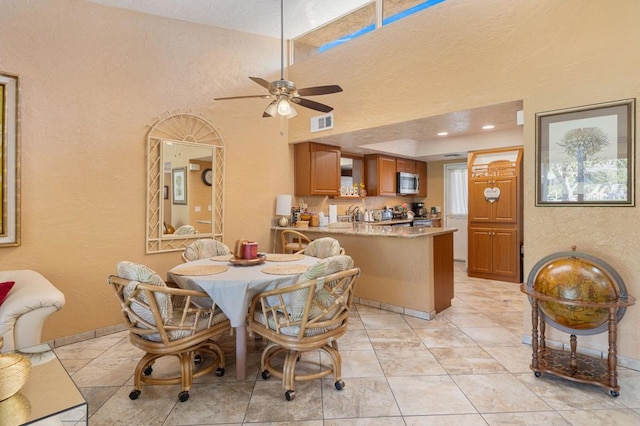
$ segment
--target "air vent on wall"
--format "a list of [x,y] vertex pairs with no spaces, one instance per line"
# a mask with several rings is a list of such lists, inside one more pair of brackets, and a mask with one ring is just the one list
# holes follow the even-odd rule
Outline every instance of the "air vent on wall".
[[311,132],[316,132],[331,129],[333,128],[333,113],[323,115],[314,117],[311,118]]

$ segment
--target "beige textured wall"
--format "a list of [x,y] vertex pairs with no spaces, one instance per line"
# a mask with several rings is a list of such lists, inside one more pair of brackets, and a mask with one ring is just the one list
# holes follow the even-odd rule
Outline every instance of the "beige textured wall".
[[[0,249],[0,263],[4,269],[38,269],[66,293],[67,306],[46,323],[45,338],[58,337],[119,323],[119,313],[104,279],[119,259],[145,262],[162,274],[179,261],[179,254],[144,255],[145,134],[154,117],[167,111],[191,110],[212,121],[225,139],[227,164],[225,241],[251,237],[266,246],[269,240],[268,224],[274,215],[275,194],[293,192],[293,166],[286,125],[260,118],[264,105],[257,101],[212,102],[213,97],[252,93],[258,87],[245,76],[278,77],[280,43],[276,40],[103,7],[79,0],[3,1],[0,17],[0,70],[21,75],[22,189],[22,247]],[[535,208],[533,196],[534,116],[535,112],[638,96],[640,81],[635,74],[640,62],[640,30],[634,17],[640,16],[640,3],[634,0],[616,0],[616,7],[597,0],[482,1],[451,0],[293,66],[291,77],[300,86],[340,83],[345,91],[323,99],[336,108],[335,132],[343,132],[523,98],[525,117],[525,273],[541,257],[574,245],[611,263],[626,281],[630,294],[640,295],[638,248],[637,208]],[[620,327],[619,354],[640,360],[640,307],[630,308]],[[314,113],[299,110],[299,116],[288,123],[292,141],[311,140],[308,118]]]
[[[535,113],[550,110],[620,99],[639,97],[640,84],[636,71],[640,65],[640,44],[631,41],[640,39],[636,16],[640,16],[640,2],[633,0],[617,0],[614,5],[596,0],[547,0],[529,1],[493,0],[480,2],[473,0],[449,0],[430,9],[297,64],[291,77],[297,81],[311,80],[316,84],[340,83],[345,92],[323,98],[335,108],[335,128],[329,132],[339,133],[518,99],[524,99],[524,156],[525,202],[524,215],[525,277],[536,261],[554,252],[567,250],[574,243],[583,251],[599,257],[611,264],[623,276],[630,294],[640,297],[640,263],[636,260],[640,249],[637,207],[591,208],[534,207],[534,169]],[[640,305],[629,309],[619,328],[619,355],[640,360]],[[307,140],[313,137],[308,130],[308,121],[299,116],[289,127],[291,140]],[[579,338],[579,344],[599,350],[607,347],[603,340]],[[531,322],[524,319],[527,329]]]
[[146,132],[157,116],[167,112],[190,111],[211,120],[225,140],[226,154],[225,242],[232,244],[236,238],[251,238],[266,246],[269,240],[269,225],[275,209],[275,194],[293,191],[290,151],[277,120],[261,119],[264,100],[214,102],[212,98],[258,92],[262,90],[247,78],[251,74],[273,79],[280,69],[278,40],[114,9],[79,0],[3,1],[0,16],[0,70],[20,75],[22,166],[22,246],[13,248],[0,248],[1,269],[35,269],[51,280],[66,295],[66,306],[46,323],[44,339],[60,337],[121,323],[120,313],[106,278],[120,259],[145,263],[162,274],[180,261],[180,253],[145,255]]

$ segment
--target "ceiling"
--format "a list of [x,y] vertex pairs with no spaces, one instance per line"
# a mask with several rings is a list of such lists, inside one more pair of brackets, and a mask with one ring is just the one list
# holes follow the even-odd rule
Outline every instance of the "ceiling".
[[[487,132],[517,131],[520,127],[516,122],[516,112],[522,110],[522,100],[510,102],[462,111],[395,124],[335,135],[313,137],[314,141],[341,146],[343,151],[357,154],[382,153],[427,161],[435,161],[456,158],[465,158],[470,145],[478,149],[485,148],[478,145],[478,140],[487,136]],[[276,0],[87,0],[94,3],[207,25],[280,38],[280,2]],[[284,39],[294,38],[357,9],[372,0],[287,0],[284,4]],[[483,130],[482,125],[491,124],[495,126],[492,130]],[[449,135],[442,137],[436,134],[446,130]]]
[[[280,0],[87,0],[96,3],[176,19],[273,37],[279,39],[281,34],[280,17]],[[285,39],[292,39],[342,16],[372,1],[369,0],[286,0],[284,4],[284,31]]]

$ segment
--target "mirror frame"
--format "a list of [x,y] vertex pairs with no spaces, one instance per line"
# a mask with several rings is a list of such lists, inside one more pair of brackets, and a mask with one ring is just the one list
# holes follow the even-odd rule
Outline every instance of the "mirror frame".
[[0,213],[1,217],[0,226],[0,247],[12,247],[20,245],[20,177],[19,114],[19,79],[16,75],[0,73],[0,87],[2,91],[0,98],[0,165],[2,172],[0,179]]
[[[188,113],[175,113],[159,119],[152,127],[147,136],[147,164],[146,253],[149,254],[184,250],[188,245],[198,239],[205,238],[211,238],[222,241],[224,225],[224,141],[212,124],[202,117]],[[212,192],[211,233],[184,235],[163,234],[162,207],[164,199],[164,165],[162,161],[162,143],[171,141],[185,144],[204,145],[211,146],[213,150],[213,160],[212,167],[214,174]]]

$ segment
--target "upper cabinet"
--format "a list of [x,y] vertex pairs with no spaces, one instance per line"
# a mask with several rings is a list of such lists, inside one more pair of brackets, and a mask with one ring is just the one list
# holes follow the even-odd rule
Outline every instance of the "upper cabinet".
[[364,155],[366,178],[366,184],[367,195],[374,196],[396,196],[396,158],[388,156],[376,154]]
[[417,173],[419,177],[419,192],[416,197],[427,197],[427,163],[420,161],[415,161],[415,169],[416,169],[415,173]]
[[415,197],[427,197],[427,163],[420,161],[406,159],[377,154],[364,155],[367,195],[378,196],[397,196],[396,173],[398,172],[418,174],[419,178],[419,193]]
[[295,188],[295,195],[302,196],[320,195],[321,196],[340,196],[340,180],[341,176],[340,161],[341,153],[339,147],[311,142],[305,142],[294,145]]
[[412,173],[416,173],[416,161],[414,160],[410,160],[402,158],[396,158],[396,171],[399,172]]

